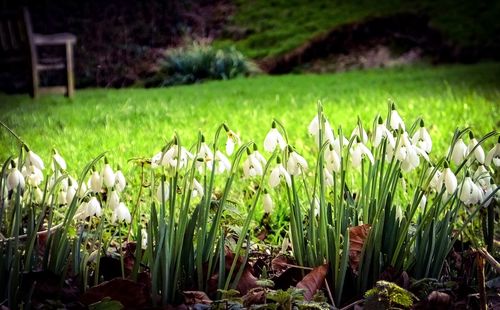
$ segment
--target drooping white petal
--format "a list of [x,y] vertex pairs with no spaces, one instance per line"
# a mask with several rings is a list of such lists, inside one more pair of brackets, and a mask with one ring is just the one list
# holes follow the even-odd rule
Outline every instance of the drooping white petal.
[[392,111],[391,109],[390,125],[393,130],[399,130],[400,128],[404,130],[405,130],[405,125],[402,119],[398,113],[397,110],[393,109]]
[[339,172],[341,168],[341,161],[340,157],[333,147],[330,148],[330,147],[325,150],[324,157],[325,155],[326,168],[331,172]]
[[270,175],[269,182],[270,186],[273,188],[279,185],[280,183],[283,178],[288,185],[289,186],[291,186],[291,179],[289,174],[280,162],[273,170],[272,170]]
[[288,161],[287,164],[287,170],[290,174],[296,176],[296,175],[300,175],[303,171],[308,169],[308,166],[306,161],[304,158],[294,151],[292,151],[289,155]]
[[227,171],[231,170],[231,164],[229,160],[224,154],[217,150],[215,156],[218,166],[218,170],[217,168],[218,173],[224,173],[222,172]]
[[86,216],[85,217],[95,216],[100,217],[102,213],[101,205],[97,199],[96,197],[92,197],[87,204]]
[[443,172],[440,177],[441,181],[441,184],[445,186],[446,190],[446,192],[450,195],[454,193],[457,187],[457,181],[456,177],[450,168],[445,168]]
[[116,190],[112,190],[110,196],[109,195],[109,200],[108,204],[111,209],[114,210],[117,208],[120,202],[120,199],[117,191]]
[[53,159],[55,163],[61,170],[65,170],[67,169],[67,165],[64,159],[60,154],[56,152],[56,153],[53,154]]
[[485,154],[483,149],[481,145],[478,145],[478,141],[474,138],[472,138],[469,143],[468,147],[467,148],[467,152],[468,154],[472,152],[473,148],[474,150],[473,155],[477,161],[481,164],[484,164],[485,160]]
[[106,188],[110,188],[114,186],[115,182],[115,175],[110,165],[109,164],[105,164],[102,172],[102,176],[103,183]]
[[274,206],[272,198],[270,194],[269,193],[265,193],[263,196],[263,206],[264,212],[269,214],[270,213],[273,211]]
[[494,147],[489,151],[486,157],[485,162],[486,165],[489,166],[493,163],[494,166],[499,167],[500,167],[500,143],[496,143]]
[[42,160],[39,155],[30,150],[28,153],[28,166],[32,165],[39,169],[39,170],[43,170],[45,168]]
[[459,139],[458,139],[453,148],[451,158],[453,162],[457,165],[461,164],[465,158],[467,154],[467,147],[461,138]]
[[165,182],[164,181],[163,188],[163,193],[162,190],[162,184],[159,184],[156,193],[156,197],[160,203],[161,201],[162,203],[163,199],[168,202],[169,198],[170,188],[169,183]]
[[192,196],[193,198],[198,197],[202,197],[204,194],[204,190],[202,185],[195,179],[193,179],[192,188]]
[[286,146],[286,142],[282,136],[276,128],[271,128],[267,135],[266,136],[264,142],[264,149],[268,152],[274,152],[274,151],[278,145],[281,150],[284,150]]
[[112,223],[121,222],[131,223],[131,216],[130,212],[126,206],[123,202],[120,202],[118,206],[114,210],[112,216]]
[[25,182],[24,178],[22,174],[17,168],[18,167],[13,167],[15,168],[12,168],[7,177],[7,187],[8,191],[13,190],[18,188],[18,185],[22,191],[23,188],[24,190]]
[[93,171],[93,172],[89,181],[89,186],[92,191],[96,193],[101,191],[103,181],[101,176],[97,171]]
[[415,133],[412,138],[412,143],[428,153],[430,153],[430,152],[432,148],[432,140],[428,132],[425,127],[419,127]]

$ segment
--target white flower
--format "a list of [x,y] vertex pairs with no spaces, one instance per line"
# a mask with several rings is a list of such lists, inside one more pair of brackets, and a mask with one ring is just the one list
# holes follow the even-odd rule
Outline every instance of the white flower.
[[169,193],[170,189],[169,184],[168,182],[164,182],[163,187],[163,193],[162,190],[162,184],[159,184],[159,185],[156,192],[156,196],[159,202],[163,202],[161,201],[165,200],[165,202],[169,201]]
[[27,183],[32,186],[39,186],[42,182],[44,178],[42,171],[37,167],[33,165],[26,170],[29,172],[29,173],[27,177]]
[[[467,147],[467,154],[470,154],[474,148],[474,150],[473,155],[480,164],[484,164],[485,160],[485,154],[483,149],[481,145],[478,145],[478,140],[472,137],[470,140],[469,144]],[[476,146],[477,144],[477,148]]]
[[151,166],[152,168],[156,168],[160,166],[162,160],[163,154],[164,156],[163,151],[160,151],[153,156],[151,160]]
[[274,151],[278,145],[281,150],[284,150],[287,144],[284,139],[275,126],[275,124],[273,121],[273,126],[268,133],[265,138],[264,143],[264,149],[268,152],[274,152]]
[[211,169],[213,159],[214,159],[213,153],[209,146],[204,142],[200,143],[200,148],[197,155],[197,159],[195,164],[197,168],[200,173],[203,173],[205,168]]
[[115,189],[113,189],[110,194],[109,198],[108,205],[112,210],[115,210],[118,206],[120,202],[120,199],[118,193]]
[[485,161],[485,163],[488,167],[489,166],[493,163],[495,167],[500,167],[500,137],[499,140],[487,154]]
[[327,186],[333,186],[334,184],[334,178],[332,174],[331,174],[327,168],[324,168],[324,181]]
[[193,182],[191,187],[192,191],[192,198],[198,197],[202,197],[204,194],[204,190],[202,185],[195,179],[193,179]]
[[423,121],[421,121],[420,126],[414,134],[412,138],[412,143],[427,153],[431,153],[430,152],[432,148],[432,141],[430,136],[424,125]]
[[394,138],[392,134],[387,128],[385,124],[381,122],[382,120],[383,119],[379,118],[379,122],[376,127],[375,130],[373,145],[374,147],[378,147],[382,141],[383,138],[385,137],[390,145],[394,148],[395,146],[395,142]]
[[115,174],[116,184],[115,182],[115,187],[117,191],[121,192],[125,189],[126,185],[126,180],[120,168],[119,167]]
[[401,207],[398,205],[397,204],[395,208],[396,213],[395,211],[395,216],[397,221],[400,222],[402,221],[404,217],[403,214]]
[[43,194],[42,190],[38,187],[35,187],[34,190],[34,202],[39,204],[40,203],[42,202],[43,198]]
[[[483,194],[483,198],[481,202],[481,204],[485,207],[489,206],[489,205],[495,197],[495,195],[490,196],[497,187],[495,184],[489,184],[482,190],[484,190]],[[497,192],[496,196],[498,197],[498,193],[500,192]]]
[[8,191],[16,189],[17,191],[18,185],[22,191],[23,188],[24,190],[25,182],[24,178],[22,174],[17,168],[18,167],[15,167],[11,168],[9,173],[7,177],[7,187]]
[[373,156],[371,152],[362,142],[358,142],[355,140],[351,146],[350,151],[349,149],[351,156],[351,162],[353,166],[353,167],[357,168],[361,166],[361,162],[364,157],[367,156],[373,166],[374,160]]
[[359,137],[361,141],[363,144],[367,144],[368,140],[368,136],[364,128],[360,131],[360,127],[358,124],[353,130],[351,134],[351,138],[355,136]]
[[115,223],[116,221],[120,222],[125,221],[123,222],[130,223],[131,221],[131,215],[128,208],[126,206],[123,202],[120,202],[116,209],[114,209],[112,216],[112,223]]
[[66,199],[67,203],[71,203],[76,194],[78,189],[78,185],[77,181],[72,178],[69,175],[68,180],[68,186],[66,192]]
[[[319,132],[320,128],[317,114],[310,123],[308,127],[308,132],[315,137],[316,143],[317,145],[319,142]],[[334,136],[331,126],[328,121],[328,120],[325,119],[323,137],[323,143],[328,141],[331,143],[333,143],[335,139]]]
[[456,141],[456,142],[453,148],[451,158],[453,162],[457,165],[461,164],[465,158],[467,154],[467,147],[461,138]]
[[30,150],[29,152],[28,150],[27,165],[29,166],[33,165],[34,166],[40,170],[43,170],[44,168],[44,164],[40,156]]
[[271,172],[269,180],[269,183],[272,188],[274,188],[280,184],[283,178],[288,185],[289,186],[291,186],[291,178],[290,176],[282,164],[281,164],[279,160],[277,165]]
[[234,151],[235,145],[240,144],[240,139],[238,135],[233,131],[227,128],[226,129],[227,136],[226,147],[226,153],[229,157]]
[[479,165],[475,172],[473,176],[476,181],[477,182],[484,188],[490,185],[491,176],[488,171],[485,167],[484,165]]
[[446,167],[441,175],[439,180],[440,188],[441,189],[443,185],[444,185],[448,194],[453,194],[457,187],[457,181],[456,177],[449,167]]
[[305,159],[293,150],[289,155],[288,161],[287,164],[287,170],[290,174],[294,176],[299,175],[304,171],[308,169],[308,165]]
[[66,198],[67,194],[64,190],[60,190],[57,197],[57,201],[58,205],[65,205],[67,204],[67,200]]
[[102,213],[101,205],[97,199],[96,197],[92,197],[88,202],[86,206],[85,218],[86,217],[90,217],[96,215],[94,216],[100,217]]
[[114,186],[115,182],[115,175],[111,167],[108,163],[105,163],[102,173],[102,181],[104,185],[106,188],[110,188]]
[[79,189],[77,194],[79,198],[80,198],[84,197],[87,191],[87,186],[84,181],[80,185]]
[[261,161],[257,158],[255,152],[252,152],[254,153],[249,154],[247,158],[244,162],[243,164],[243,168],[244,176],[247,178],[251,177],[260,176],[263,174],[263,169]]
[[388,148],[388,153],[392,158],[392,152],[395,152],[395,158],[401,162],[401,167],[404,172],[408,172],[414,169],[419,165],[420,161],[419,156],[423,157],[427,160],[429,160],[427,153],[418,147],[412,144],[408,136],[408,132],[403,132],[401,136],[400,141],[395,150],[392,150],[392,148]]
[[[195,157],[183,147],[180,148],[180,153],[179,150],[179,146],[175,144],[166,152],[161,160],[161,165],[165,166],[169,166],[175,169],[176,169],[178,164],[180,169],[184,168],[187,164],[189,159],[191,159]],[[179,156],[179,152],[180,154],[180,159]]]
[[273,211],[274,205],[271,195],[269,193],[265,192],[263,196],[263,206],[264,212],[269,214],[270,213]]
[[100,174],[95,170],[94,170],[89,180],[89,182],[88,186],[91,190],[91,191],[96,193],[100,191],[102,187],[102,183],[103,181]]
[[[56,165],[62,170],[66,170],[67,166],[65,161],[63,157],[55,150],[53,150],[53,160]],[[55,165],[52,166],[53,170],[56,170]]]
[[216,172],[219,173],[219,174],[224,172],[225,171],[229,171],[231,168],[231,164],[228,158],[221,152],[217,150],[215,155],[216,167]]
[[402,119],[398,113],[394,106],[393,106],[391,110],[390,119],[390,125],[393,130],[398,130],[401,128],[404,132],[405,128],[405,125]]
[[[441,188],[441,175],[442,173],[438,170],[437,169],[429,183],[429,184],[431,188],[437,191],[439,191]],[[432,170],[433,169],[429,170],[432,174]]]
[[464,204],[469,205],[476,204],[482,201],[483,197],[482,196],[482,191],[472,180],[468,175],[464,180],[462,184],[462,186],[460,190],[460,199]]
[[146,229],[142,228],[144,229],[141,229],[141,247],[143,250],[147,249],[148,238],[148,234]]
[[341,168],[341,159],[339,154],[335,151],[334,147],[330,144],[328,148],[325,150],[324,154],[326,166],[326,168],[330,173],[335,172],[339,172]]
[[419,203],[419,206],[422,212],[424,212],[427,202],[427,198],[425,194],[423,194],[421,199]]

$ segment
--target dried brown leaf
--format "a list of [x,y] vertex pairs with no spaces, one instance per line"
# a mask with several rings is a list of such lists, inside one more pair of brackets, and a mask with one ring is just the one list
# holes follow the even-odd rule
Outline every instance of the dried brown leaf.
[[356,275],[358,270],[360,259],[360,257],[364,243],[368,235],[371,228],[371,224],[363,224],[363,225],[351,227],[349,229],[349,260],[350,266],[353,271]]
[[186,305],[204,304],[208,305],[212,303],[213,301],[209,298],[205,292],[201,291],[184,291],[183,293]]
[[328,270],[330,264],[325,264],[316,267],[310,272],[298,283],[296,287],[304,290],[304,296],[305,300],[310,301],[313,297],[317,290],[321,289],[325,280]]

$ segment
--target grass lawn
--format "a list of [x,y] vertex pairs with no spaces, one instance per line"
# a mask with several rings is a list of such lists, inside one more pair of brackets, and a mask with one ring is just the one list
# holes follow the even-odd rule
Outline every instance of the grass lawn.
[[[434,157],[443,155],[456,127],[471,126],[478,135],[500,128],[500,62],[465,66],[419,67],[344,73],[333,75],[305,75],[265,76],[159,89],[92,89],[78,90],[72,102],[61,96],[45,96],[35,102],[26,95],[0,95],[0,119],[22,137],[29,146],[47,160],[54,146],[66,159],[71,172],[80,171],[85,164],[103,151],[109,151],[108,155],[113,163],[121,163],[127,171],[127,159],[139,156],[151,157],[172,137],[174,130],[179,132],[184,144],[192,145],[200,128],[210,141],[221,122],[227,122],[232,129],[239,133],[243,141],[255,140],[261,146],[274,116],[285,125],[292,142],[304,154],[313,143],[307,132],[307,126],[316,112],[316,102],[321,99],[330,121],[334,127],[341,125],[349,136],[359,114],[366,127],[371,126],[377,112],[386,118],[388,97],[394,99],[401,114],[408,124],[422,115],[435,142]],[[3,128],[0,132],[0,158],[3,162],[8,156],[17,152],[14,139]]]

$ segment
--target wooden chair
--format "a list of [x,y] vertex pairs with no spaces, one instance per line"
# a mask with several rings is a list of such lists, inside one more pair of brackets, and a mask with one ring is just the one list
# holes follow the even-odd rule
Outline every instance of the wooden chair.
[[[69,33],[62,33],[46,35],[33,33],[29,11],[25,8],[21,11],[4,11],[0,13],[0,65],[14,65],[14,68],[23,68],[25,71],[30,72],[31,96],[36,98],[39,94],[46,93],[63,93],[70,97],[74,95],[73,47],[76,42],[76,36]],[[64,86],[40,86],[40,73],[53,70],[65,70],[66,82]],[[41,57],[38,52],[38,47],[59,46],[65,48],[65,52],[64,57]]]

